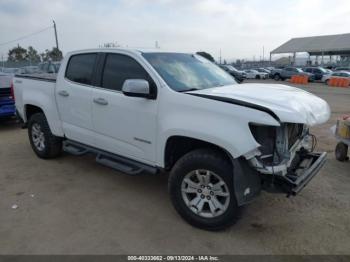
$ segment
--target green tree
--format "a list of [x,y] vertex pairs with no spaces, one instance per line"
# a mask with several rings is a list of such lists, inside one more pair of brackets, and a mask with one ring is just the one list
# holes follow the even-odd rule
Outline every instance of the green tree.
[[8,55],[8,61],[15,62],[26,61],[27,59],[27,49],[24,48],[18,45],[18,46],[13,48],[9,50]]
[[49,50],[47,49],[42,53],[40,54],[41,60],[45,62],[50,60],[49,55]]
[[62,60],[63,56],[62,52],[58,49],[55,47],[50,50],[46,49],[45,52],[40,54],[42,61],[58,61]]
[[62,51],[55,47],[56,48],[54,48],[51,50],[49,55],[52,60],[54,61],[58,61],[62,60],[63,56]]
[[211,54],[208,53],[203,51],[202,51],[195,53],[209,60],[210,61],[215,62],[215,61]]
[[32,62],[37,63],[41,61],[41,59],[37,51],[38,50],[36,50],[31,46],[29,46],[27,52],[27,54],[26,59]]

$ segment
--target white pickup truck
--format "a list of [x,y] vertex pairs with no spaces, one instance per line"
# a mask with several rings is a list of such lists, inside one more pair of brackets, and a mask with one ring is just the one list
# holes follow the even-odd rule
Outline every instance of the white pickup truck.
[[232,76],[212,63],[195,54],[119,49],[93,49],[69,53],[62,62],[57,78],[53,79],[21,75],[14,78],[15,97],[18,114],[28,128],[29,139],[34,152],[43,159],[58,157],[62,150],[75,155],[96,154],[97,162],[131,175],[164,171],[169,172],[169,192],[174,206],[180,215],[192,225],[209,230],[222,229],[234,223],[240,206],[248,203],[263,190],[296,195],[316,175],[326,161],[326,153],[313,153],[315,137],[309,134],[309,127],[326,122],[331,114],[327,103],[314,95],[299,89],[283,85],[263,84],[237,84]]

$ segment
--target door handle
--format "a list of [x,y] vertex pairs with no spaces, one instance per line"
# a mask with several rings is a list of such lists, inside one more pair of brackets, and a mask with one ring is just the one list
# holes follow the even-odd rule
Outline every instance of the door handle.
[[103,98],[95,98],[93,99],[94,103],[101,105],[108,105],[108,101]]
[[64,97],[68,97],[69,95],[69,93],[67,92],[68,91],[62,90],[58,92],[59,95]]

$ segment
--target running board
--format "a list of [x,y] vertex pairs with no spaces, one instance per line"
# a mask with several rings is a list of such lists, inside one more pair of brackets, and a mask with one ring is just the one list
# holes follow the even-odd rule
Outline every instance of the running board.
[[129,175],[137,175],[145,172],[147,173],[156,174],[158,170],[156,167],[150,166],[127,158],[117,155],[101,150],[70,140],[63,141],[63,150],[68,153],[78,156],[84,155],[89,153],[96,155],[96,162],[111,168]]

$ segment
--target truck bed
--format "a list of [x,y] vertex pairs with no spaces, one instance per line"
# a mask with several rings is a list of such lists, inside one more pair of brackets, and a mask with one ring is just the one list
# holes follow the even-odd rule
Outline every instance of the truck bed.
[[13,78],[16,108],[20,118],[26,123],[28,119],[27,120],[26,112],[27,108],[33,105],[39,108],[44,111],[52,131],[56,135],[60,135],[60,131],[61,124],[57,110],[55,97],[56,75],[50,74],[29,74],[27,75],[15,75],[14,80]]
[[23,78],[42,81],[56,82],[57,76],[57,74],[48,74],[44,73],[42,74],[16,74],[15,77],[18,78]]

